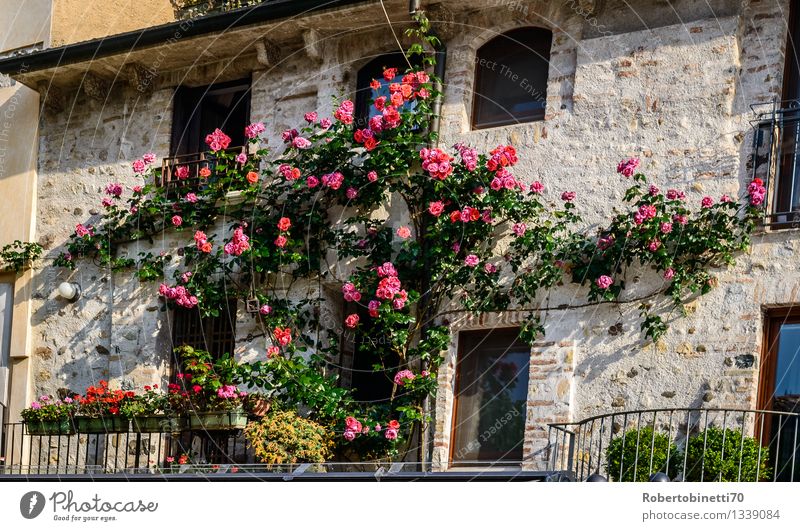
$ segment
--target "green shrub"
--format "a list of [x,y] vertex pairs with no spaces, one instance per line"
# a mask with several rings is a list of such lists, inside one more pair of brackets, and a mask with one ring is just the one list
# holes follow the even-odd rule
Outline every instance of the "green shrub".
[[[612,439],[606,451],[607,463],[606,467],[609,475],[614,481],[648,481],[651,474],[658,472],[666,472],[670,478],[674,478],[682,461],[682,457],[675,444],[670,442],[669,438],[666,434],[655,433],[652,427],[648,426],[638,429],[632,429]],[[667,462],[669,458],[669,470],[667,470]],[[651,452],[652,454],[652,470],[651,467]]]
[[309,463],[320,463],[325,461],[330,452],[331,438],[325,427],[313,421],[299,416],[295,411],[271,411],[258,421],[248,423],[244,433],[257,458],[262,462],[268,464]]
[[765,447],[761,448],[761,464],[757,465],[759,457],[759,445],[753,437],[743,437],[741,430],[723,429],[716,427],[709,427],[708,429],[692,437],[687,444],[685,481],[700,481],[702,476],[702,481],[746,481],[750,482],[768,478],[770,473],[768,464],[769,449]]

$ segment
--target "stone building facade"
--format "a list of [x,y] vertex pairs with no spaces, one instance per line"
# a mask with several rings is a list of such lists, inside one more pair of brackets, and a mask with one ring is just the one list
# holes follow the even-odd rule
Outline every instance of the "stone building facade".
[[[694,205],[704,196],[741,195],[751,179],[754,106],[783,99],[790,6],[789,0],[678,2],[591,0],[556,2],[463,1],[426,2],[432,23],[446,45],[445,85],[440,132],[443,147],[462,141],[485,152],[506,142],[517,147],[521,161],[515,173],[528,182],[543,181],[552,200],[562,190],[577,190],[579,210],[591,224],[608,219],[628,184],[613,172],[619,159],[640,156],[643,170],[660,188],[683,188]],[[191,22],[162,44],[24,72],[4,71],[42,100],[40,114],[27,124],[38,132],[28,195],[32,213],[7,204],[3,214],[31,220],[31,237],[45,248],[43,263],[16,279],[17,298],[30,298],[29,318],[15,309],[14,330],[23,326],[26,339],[10,352],[8,420],[14,420],[31,397],[65,388],[80,389],[102,377],[125,387],[164,381],[169,377],[170,316],[158,308],[153,286],[82,262],[73,273],[50,266],[76,225],[96,217],[105,183],[140,184],[129,165],[144,152],[169,154],[175,89],[179,86],[200,86],[246,78],[251,79],[250,120],[267,123],[271,146],[280,145],[280,131],[295,125],[309,109],[328,115],[332,96],[354,94],[360,67],[382,54],[397,51],[409,22],[407,2],[387,0],[387,17],[376,2],[362,2],[205,35],[194,35]],[[655,344],[644,341],[638,329],[638,303],[605,304],[581,307],[585,291],[570,285],[550,293],[541,313],[546,333],[531,351],[523,454],[531,457],[543,448],[547,424],[616,411],[661,407],[708,407],[757,408],[768,312],[800,303],[800,243],[796,229],[758,230],[751,250],[739,257],[734,267],[718,271],[719,288],[691,303],[688,316],[673,315],[667,335]],[[471,119],[477,52],[486,42],[507,31],[532,26],[551,30],[544,120],[473,130]],[[438,379],[432,460],[445,468],[450,461],[459,336],[456,332]],[[236,356],[263,356],[265,340],[247,338],[260,332],[251,317],[239,307],[236,325]],[[453,332],[518,325],[521,317],[512,313],[452,319]],[[628,280],[634,297],[657,288],[661,280],[646,271]],[[78,282],[83,290],[79,301],[68,305],[54,293],[62,281]],[[152,251],[173,249],[177,240],[153,243]]]

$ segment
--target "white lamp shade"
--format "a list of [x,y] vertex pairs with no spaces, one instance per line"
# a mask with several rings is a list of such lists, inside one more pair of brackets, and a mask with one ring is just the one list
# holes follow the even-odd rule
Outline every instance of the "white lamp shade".
[[75,283],[67,282],[63,282],[59,284],[57,289],[58,295],[65,299],[70,300],[75,299],[78,292],[77,286]]

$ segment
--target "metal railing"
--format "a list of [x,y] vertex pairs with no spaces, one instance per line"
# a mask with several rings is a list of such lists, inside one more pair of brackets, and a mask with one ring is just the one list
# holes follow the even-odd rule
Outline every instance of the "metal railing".
[[[162,159],[161,172],[156,175],[154,183],[155,187],[163,187],[169,189],[182,186],[197,190],[201,189],[215,178],[215,169],[217,158],[212,151],[201,152],[167,157]],[[240,146],[228,148],[225,152],[237,154],[241,152],[244,148]],[[210,174],[206,177],[202,177],[200,173],[202,169],[207,169]],[[185,168],[186,176],[179,177],[179,168]]]
[[549,469],[570,474],[577,480],[646,481],[800,481],[799,439],[800,413],[737,409],[674,408],[670,409],[652,409],[606,414],[588,418],[578,422],[549,424]]
[[800,101],[791,100],[753,106],[753,110],[757,113],[757,119],[753,122],[754,132],[751,166],[751,179],[760,178],[767,190],[763,207],[765,212],[764,225],[780,228],[800,226]]
[[[44,435],[31,434],[24,422],[4,425],[6,435],[5,464],[0,464],[0,480],[47,478],[136,479],[154,478],[183,481],[192,479],[221,480],[254,477],[266,480],[311,480],[315,479],[397,481],[417,480],[434,481],[466,480],[471,481],[560,481],[565,479],[561,475],[543,471],[516,469],[500,469],[489,467],[442,471],[434,470],[430,462],[422,463],[412,461],[392,462],[386,460],[345,462],[262,464],[255,458],[240,430],[213,431],[185,430],[175,433],[139,433],[132,431],[116,433]],[[186,463],[179,462],[181,454],[190,457]]]

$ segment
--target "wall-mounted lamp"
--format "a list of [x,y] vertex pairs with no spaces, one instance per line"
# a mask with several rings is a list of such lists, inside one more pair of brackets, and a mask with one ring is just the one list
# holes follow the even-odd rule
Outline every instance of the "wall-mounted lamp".
[[81,289],[80,285],[74,282],[63,282],[58,285],[57,290],[57,294],[61,297],[71,302],[75,302],[80,298],[81,294]]

